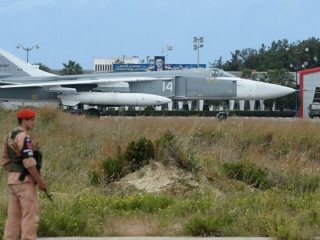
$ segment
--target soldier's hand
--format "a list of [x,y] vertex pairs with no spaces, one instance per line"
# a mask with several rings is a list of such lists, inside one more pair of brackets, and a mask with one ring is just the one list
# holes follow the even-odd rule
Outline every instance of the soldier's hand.
[[38,187],[40,190],[45,192],[47,189],[46,183],[41,179],[39,182],[37,182]]

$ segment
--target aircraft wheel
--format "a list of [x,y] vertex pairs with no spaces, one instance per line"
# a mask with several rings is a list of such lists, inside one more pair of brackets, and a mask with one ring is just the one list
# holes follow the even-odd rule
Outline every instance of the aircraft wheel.
[[226,112],[219,112],[216,116],[219,121],[223,121],[227,119],[227,116]]
[[89,117],[98,117],[96,118],[100,117],[100,112],[99,110],[94,108],[91,108],[86,111],[86,116]]

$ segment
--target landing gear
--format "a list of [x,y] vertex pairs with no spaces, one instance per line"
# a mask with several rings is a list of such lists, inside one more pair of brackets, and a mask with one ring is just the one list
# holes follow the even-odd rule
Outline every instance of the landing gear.
[[91,109],[86,110],[86,116],[89,117],[95,117],[99,118],[100,116],[100,112],[99,110],[94,108],[89,108]]
[[218,113],[216,116],[216,118],[220,121],[224,121],[228,118],[229,114],[228,104],[229,106],[229,104],[228,103],[223,106],[223,110],[219,112]]
[[219,112],[216,116],[219,121],[223,121],[227,119],[228,115],[226,111],[221,111],[223,112]]

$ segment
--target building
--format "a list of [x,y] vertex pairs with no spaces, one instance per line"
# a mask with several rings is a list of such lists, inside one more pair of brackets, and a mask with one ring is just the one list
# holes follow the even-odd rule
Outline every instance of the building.
[[299,117],[304,117],[302,118],[308,117],[308,108],[310,104],[315,103],[320,103],[320,67],[316,68],[300,71],[299,74],[300,83],[299,92],[300,105],[299,110]]
[[139,58],[138,56],[126,57],[128,56],[124,56],[120,57],[104,58],[94,59],[94,70],[97,71],[107,71],[107,72],[115,70],[113,68],[113,64],[139,64],[140,62]]
[[[104,58],[100,58],[94,59],[94,68],[93,66],[94,71],[121,72],[137,72],[152,71],[173,70],[188,69],[193,68],[197,68],[198,66],[197,64],[166,64],[165,60],[165,56],[156,56],[152,59],[148,58],[146,63],[137,56],[128,57],[124,55],[124,56],[120,57]],[[206,64],[199,64],[200,68],[207,68]]]

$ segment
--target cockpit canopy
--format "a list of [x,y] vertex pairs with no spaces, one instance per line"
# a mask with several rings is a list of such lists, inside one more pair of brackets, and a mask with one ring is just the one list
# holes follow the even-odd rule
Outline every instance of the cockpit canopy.
[[213,68],[210,74],[210,77],[213,78],[222,77],[237,78],[235,75],[231,74],[220,69],[214,68]]

